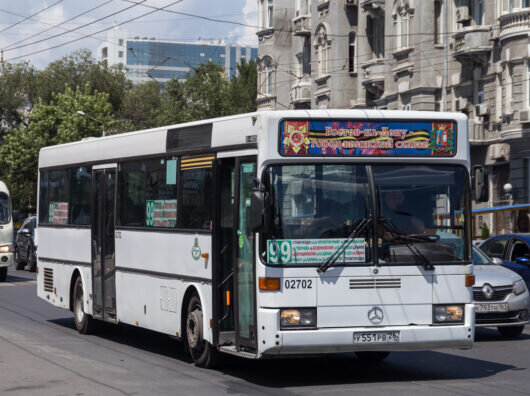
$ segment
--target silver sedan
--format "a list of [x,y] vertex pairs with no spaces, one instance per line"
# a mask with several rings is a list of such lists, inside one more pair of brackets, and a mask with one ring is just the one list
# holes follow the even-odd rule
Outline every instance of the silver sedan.
[[473,253],[474,272],[476,279],[473,294],[476,316],[476,327],[497,327],[502,336],[513,338],[518,337],[523,331],[529,320],[530,297],[524,281],[518,274],[493,262],[486,254],[474,246]]

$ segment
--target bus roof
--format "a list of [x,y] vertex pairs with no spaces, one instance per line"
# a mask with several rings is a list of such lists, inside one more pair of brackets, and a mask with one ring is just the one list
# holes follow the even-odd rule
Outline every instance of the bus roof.
[[[303,110],[263,111],[173,125],[95,138],[90,138],[75,142],[55,146],[51,146],[41,149],[39,157],[39,168],[53,167],[69,164],[91,163],[109,160],[109,162],[129,157],[154,155],[162,153],[173,153],[167,149],[169,131],[198,130],[202,128],[210,128],[211,138],[211,143],[207,148],[214,151],[233,149],[255,148],[256,139],[250,137],[270,132],[273,122],[276,126],[283,119],[294,118],[301,119],[386,120],[453,120],[457,122],[467,122],[467,117],[461,113],[424,112],[416,111],[364,110],[360,109],[344,110],[332,109],[330,110]],[[180,153],[193,153],[197,148],[186,149],[181,147],[173,151]],[[467,135],[463,137],[467,141]]]

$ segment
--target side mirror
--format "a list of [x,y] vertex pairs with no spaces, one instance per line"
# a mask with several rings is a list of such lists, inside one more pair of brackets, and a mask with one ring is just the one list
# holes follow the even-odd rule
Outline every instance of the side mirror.
[[502,265],[503,263],[503,262],[500,258],[496,257],[492,257],[494,258],[491,258],[492,262],[497,265]]
[[517,264],[525,265],[529,265],[530,263],[530,262],[529,258],[525,257],[518,257],[514,259]]
[[472,170],[472,177],[473,199],[477,202],[484,202],[488,201],[488,189],[487,172],[483,166],[474,166]]
[[255,178],[254,183],[253,191],[251,197],[251,215],[250,222],[252,232],[265,232],[268,230],[270,214],[269,206],[268,201],[268,195],[265,191],[264,185]]
[[22,228],[24,229],[20,229],[18,232],[21,234],[26,234],[26,235],[30,234],[29,230],[26,228]]

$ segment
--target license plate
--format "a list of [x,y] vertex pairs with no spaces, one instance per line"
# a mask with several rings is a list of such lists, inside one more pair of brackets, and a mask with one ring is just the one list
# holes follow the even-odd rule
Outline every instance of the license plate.
[[367,344],[396,343],[400,341],[400,331],[377,331],[375,332],[357,332],[353,333],[353,342],[356,344]]
[[482,313],[495,312],[506,312],[510,309],[509,308],[507,303],[503,303],[499,304],[476,304],[476,312]]

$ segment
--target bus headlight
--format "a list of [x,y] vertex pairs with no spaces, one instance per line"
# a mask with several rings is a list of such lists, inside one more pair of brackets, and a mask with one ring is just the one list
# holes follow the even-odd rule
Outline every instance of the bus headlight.
[[297,308],[295,309],[288,308],[280,310],[280,329],[299,328],[312,328],[316,327],[316,308]]
[[521,279],[522,280],[515,281],[513,284],[513,292],[515,295],[519,295],[525,292],[526,289],[524,281]]
[[15,247],[11,244],[8,245],[0,246],[0,253],[6,253],[13,252],[14,248]]
[[433,308],[433,323],[463,323],[464,319],[464,305],[434,305]]

